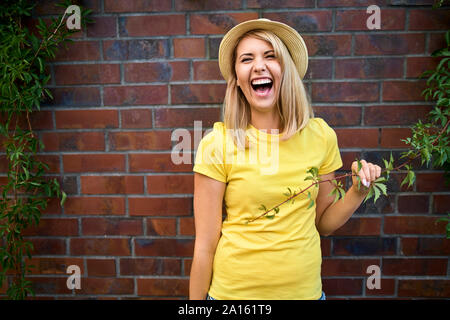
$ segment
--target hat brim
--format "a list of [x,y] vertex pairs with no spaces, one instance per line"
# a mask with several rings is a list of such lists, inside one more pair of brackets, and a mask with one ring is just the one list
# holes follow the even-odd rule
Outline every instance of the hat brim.
[[303,79],[306,73],[308,65],[308,53],[306,45],[303,39],[296,30],[286,24],[266,19],[256,19],[254,20],[249,20],[239,24],[229,30],[220,43],[218,58],[219,58],[219,68],[225,80],[228,80],[233,71],[234,66],[232,64],[233,51],[236,47],[236,43],[242,35],[251,30],[260,29],[270,31],[280,38],[286,46],[297,69],[299,76]]

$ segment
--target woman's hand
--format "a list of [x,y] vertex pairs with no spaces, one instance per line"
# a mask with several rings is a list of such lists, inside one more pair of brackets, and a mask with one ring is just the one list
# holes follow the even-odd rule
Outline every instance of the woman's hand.
[[377,179],[381,174],[381,167],[375,164],[369,163],[364,160],[359,160],[362,165],[361,171],[357,172],[358,168],[358,162],[356,161],[353,162],[351,167],[352,173],[357,175],[352,175],[352,181],[354,187],[357,188],[358,183],[357,178],[358,175],[361,179],[361,186],[359,190],[360,193],[366,194],[368,193],[371,182]]

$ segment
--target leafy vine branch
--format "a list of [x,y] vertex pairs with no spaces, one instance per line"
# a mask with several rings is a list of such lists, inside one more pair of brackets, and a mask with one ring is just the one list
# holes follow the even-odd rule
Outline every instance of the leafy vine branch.
[[[32,284],[26,277],[34,267],[25,262],[25,255],[30,259],[33,248],[32,243],[24,238],[23,233],[28,227],[39,224],[41,214],[47,207],[50,198],[60,198],[62,206],[67,196],[62,190],[57,179],[50,176],[49,167],[39,159],[37,153],[45,149],[43,143],[33,131],[29,114],[40,110],[41,101],[47,96],[53,98],[46,86],[51,77],[45,68],[46,61],[55,58],[59,45],[72,40],[68,36],[78,31],[62,28],[67,8],[71,5],[71,1],[65,0],[57,5],[64,8],[64,14],[58,18],[51,18],[51,22],[47,25],[40,17],[36,26],[39,36],[32,33],[22,23],[23,18],[30,17],[36,2],[29,0],[2,0],[0,6],[0,134],[7,170],[6,180],[0,187],[0,288],[6,280],[8,297],[14,299],[25,299],[29,294],[34,295]],[[85,17],[92,11],[81,8],[81,22],[84,28],[90,20]]]
[[[358,190],[360,189],[361,185],[360,177],[354,173],[349,173],[339,176],[334,179],[321,180],[318,174],[318,168],[312,167],[306,172],[311,174],[303,180],[313,180],[314,182],[304,189],[293,193],[291,188],[287,188],[288,192],[282,194],[288,197],[288,198],[270,209],[267,209],[265,205],[262,204],[258,209],[265,212],[256,217],[248,220],[246,223],[250,223],[260,218],[265,217],[272,220],[279,212],[282,205],[290,202],[294,203],[296,197],[305,192],[309,189],[314,186],[318,187],[318,184],[326,182],[331,182],[335,187],[329,195],[335,194],[334,204],[340,198],[344,199],[345,193],[341,182],[336,180],[341,180],[348,176],[356,176],[358,183]],[[384,159],[385,169],[381,171],[381,174],[386,173],[386,177],[380,177],[374,181],[375,182],[369,186],[369,191],[364,200],[364,202],[374,196],[374,203],[380,195],[380,191],[387,196],[387,187],[384,183],[388,181],[390,172],[393,171],[399,171],[402,167],[406,167],[408,171],[407,175],[402,182],[401,187],[408,182],[408,188],[415,182],[415,175],[409,164],[411,162],[422,154],[423,148],[416,150],[409,150],[414,153],[404,152],[401,158],[408,157],[408,160],[402,164],[394,168],[393,165],[394,160],[391,153],[389,162]],[[432,147],[437,142],[442,135],[448,131],[450,120],[448,120],[444,127],[431,143]],[[308,197],[310,200],[308,207],[308,209],[314,205],[314,201],[311,197],[311,194],[308,190]],[[356,159],[358,166],[358,173],[362,167],[359,159]],[[269,215],[270,212],[274,212],[273,214]],[[425,160],[423,158],[422,164]]]

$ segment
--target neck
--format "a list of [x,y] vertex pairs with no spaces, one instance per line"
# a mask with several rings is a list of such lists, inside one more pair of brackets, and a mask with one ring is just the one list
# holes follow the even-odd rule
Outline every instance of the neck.
[[265,130],[269,131],[275,129],[280,130],[280,119],[278,113],[266,113],[252,112],[251,117],[251,121],[250,121],[253,126],[259,130]]

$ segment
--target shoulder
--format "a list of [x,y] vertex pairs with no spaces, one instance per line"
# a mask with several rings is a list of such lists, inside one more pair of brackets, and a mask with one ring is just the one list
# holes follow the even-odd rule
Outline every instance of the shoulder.
[[223,143],[225,134],[225,126],[223,122],[215,122],[212,128],[206,130],[200,142],[202,144],[219,144]]
[[334,129],[330,127],[330,125],[323,119],[319,117],[315,117],[310,119],[308,125],[311,129],[323,135],[331,135],[335,134]]

